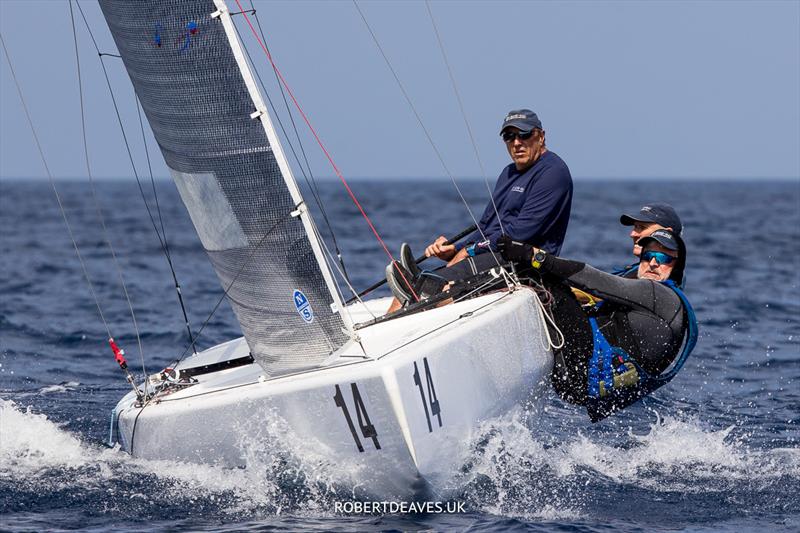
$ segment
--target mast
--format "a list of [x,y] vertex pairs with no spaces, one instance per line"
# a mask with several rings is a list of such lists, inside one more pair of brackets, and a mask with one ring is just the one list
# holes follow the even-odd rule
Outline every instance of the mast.
[[302,222],[321,270],[332,299],[335,312],[339,312],[351,336],[353,336],[352,322],[344,311],[344,305],[326,257],[322,249],[318,232],[296,182],[271,119],[268,111],[244,54],[227,5],[224,0],[213,0],[218,10],[210,15],[213,19],[217,17],[221,20],[227,38],[246,86],[254,105],[254,111],[250,118],[258,119],[262,124],[280,169],[288,190],[297,207],[296,214]]

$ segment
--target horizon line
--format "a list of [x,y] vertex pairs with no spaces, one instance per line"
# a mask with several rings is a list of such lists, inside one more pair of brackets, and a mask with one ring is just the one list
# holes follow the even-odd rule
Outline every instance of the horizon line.
[[[708,176],[651,176],[647,177],[637,176],[573,176],[573,181],[694,181],[800,181],[800,176]],[[347,180],[362,181],[402,181],[437,180],[448,181],[452,179],[448,176],[384,176],[380,177],[359,175],[346,177]],[[0,181],[37,181],[48,182],[49,178],[45,176],[0,176]],[[105,182],[135,180],[135,176],[109,176],[101,177],[93,176],[93,180]],[[54,181],[71,182],[88,180],[87,176],[64,176],[54,178]],[[457,176],[455,181],[483,181],[484,177],[478,176]],[[314,177],[320,181],[340,181],[336,175],[323,175]],[[153,176],[155,181],[171,181],[171,176]],[[139,178],[144,181],[150,178]]]

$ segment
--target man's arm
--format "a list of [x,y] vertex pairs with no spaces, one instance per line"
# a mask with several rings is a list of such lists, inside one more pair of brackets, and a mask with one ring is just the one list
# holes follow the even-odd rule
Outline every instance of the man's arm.
[[[453,245],[445,244],[448,240],[443,235],[438,237],[434,242],[425,249],[425,256],[430,257],[435,256],[445,261],[448,261],[448,265],[452,264],[461,260],[467,256],[466,247],[470,245],[483,240],[482,234],[480,229],[476,229],[472,234]],[[485,228],[489,220],[493,213],[493,207],[491,201],[486,208],[478,224],[478,228]]]
[[[521,209],[516,217],[503,221],[503,230],[513,239],[520,242],[535,242],[536,237],[547,232],[558,219],[562,212],[569,207],[572,191],[572,183],[567,168],[560,166],[555,166],[546,169],[531,188]],[[491,248],[496,251],[497,240],[503,232],[499,231],[487,236],[490,240]]]
[[634,309],[645,310],[655,314],[668,321],[674,317],[676,308],[680,308],[681,303],[673,291],[661,284],[650,280],[627,279],[600,271],[584,263],[564,259],[548,254],[541,266],[541,271],[552,274],[561,279],[565,280],[571,285],[590,292],[606,300]]

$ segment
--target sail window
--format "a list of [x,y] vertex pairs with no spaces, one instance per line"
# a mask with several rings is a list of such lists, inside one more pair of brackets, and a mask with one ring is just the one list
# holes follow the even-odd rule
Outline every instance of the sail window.
[[249,246],[249,242],[237,219],[227,198],[221,189],[214,173],[208,172],[188,173],[170,169],[173,178],[183,201],[204,247],[207,251],[218,251]]

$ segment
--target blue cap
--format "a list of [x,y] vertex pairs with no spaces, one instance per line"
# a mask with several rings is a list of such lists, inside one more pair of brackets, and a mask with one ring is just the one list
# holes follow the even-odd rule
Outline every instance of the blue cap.
[[501,134],[507,127],[513,127],[525,132],[531,131],[534,129],[542,129],[542,125],[537,115],[532,111],[528,109],[522,109],[518,110],[513,110],[508,113],[503,122],[500,132]]
[[627,226],[631,226],[638,222],[643,222],[656,223],[666,228],[672,228],[679,236],[682,231],[682,223],[677,213],[673,207],[665,203],[651,203],[643,205],[638,215],[631,215],[623,214],[620,218],[620,223]]
[[664,229],[658,229],[649,235],[638,240],[636,244],[643,247],[652,242],[656,242],[668,249],[674,251],[678,251],[680,247],[675,236],[671,231]]

